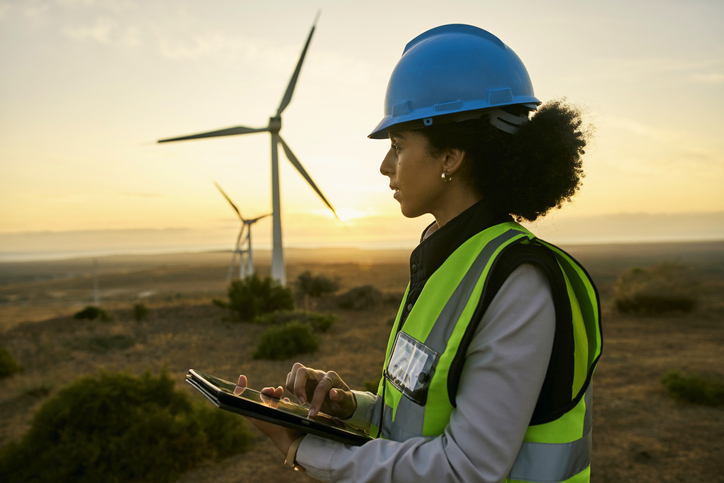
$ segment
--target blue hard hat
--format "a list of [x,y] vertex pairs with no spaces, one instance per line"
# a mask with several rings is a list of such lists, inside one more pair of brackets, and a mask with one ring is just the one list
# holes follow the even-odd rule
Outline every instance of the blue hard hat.
[[390,127],[417,120],[421,126],[430,126],[438,118],[447,122],[480,117],[482,109],[487,114],[493,113],[491,123],[506,131],[505,125],[511,124],[512,133],[523,120],[517,121],[500,109],[490,109],[514,105],[525,105],[532,110],[541,102],[534,96],[532,84],[526,68],[514,51],[489,32],[470,25],[452,24],[437,27],[423,33],[408,43],[389,80],[384,105],[384,117],[368,137],[375,139],[386,138]]

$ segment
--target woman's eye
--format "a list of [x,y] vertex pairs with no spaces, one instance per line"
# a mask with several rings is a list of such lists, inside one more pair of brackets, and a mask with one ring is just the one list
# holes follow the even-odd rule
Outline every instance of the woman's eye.
[[399,151],[399,146],[398,146],[394,144],[392,144],[391,147],[397,154]]

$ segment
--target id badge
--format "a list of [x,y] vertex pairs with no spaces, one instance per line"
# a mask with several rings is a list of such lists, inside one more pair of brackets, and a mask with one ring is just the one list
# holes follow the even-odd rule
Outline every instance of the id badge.
[[386,379],[406,396],[418,404],[425,405],[428,389],[438,360],[439,354],[404,332],[400,331],[397,335],[390,359],[385,372]]

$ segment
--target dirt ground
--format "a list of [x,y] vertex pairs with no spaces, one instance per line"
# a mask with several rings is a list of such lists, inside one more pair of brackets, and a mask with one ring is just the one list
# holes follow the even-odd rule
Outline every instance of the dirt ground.
[[[97,367],[137,372],[167,364],[180,389],[202,398],[182,382],[189,367],[232,379],[245,372],[254,385],[280,384],[294,360],[264,361],[251,359],[255,341],[264,328],[224,320],[227,313],[210,302],[225,295],[228,253],[114,258],[99,259],[100,304],[114,316],[110,323],[73,320],[72,314],[93,301],[92,263],[88,260],[0,265],[0,346],[7,348],[26,369],[22,374],[0,381],[0,446],[22,437],[37,409],[61,387],[80,375],[96,373]],[[680,403],[670,398],[659,380],[670,369],[723,376],[724,334],[724,242],[704,244],[669,244],[644,247],[570,247],[569,251],[587,266],[603,295],[604,354],[594,379],[594,448],[592,468],[593,482],[639,482],[724,481],[721,460],[724,453],[724,409]],[[340,321],[325,334],[319,352],[297,358],[313,367],[336,369],[353,388],[378,377],[389,329],[388,320],[397,311],[393,302],[365,312],[337,309],[332,297],[302,303],[308,310],[336,312]],[[705,280],[702,302],[694,313],[645,318],[619,315],[611,307],[611,284],[621,269],[675,260],[692,267]],[[327,254],[304,250],[287,258],[289,282],[305,270],[339,279],[342,291],[361,285],[373,284],[392,298],[400,299],[408,278],[406,252],[362,252]],[[217,463],[210,463],[182,476],[180,482],[220,482],[313,481],[282,467],[283,457],[260,435],[251,451]],[[132,318],[131,307],[140,300],[152,310],[149,318],[139,324]],[[259,257],[259,273],[268,274],[268,258]],[[94,342],[100,339],[111,343],[100,349]]]

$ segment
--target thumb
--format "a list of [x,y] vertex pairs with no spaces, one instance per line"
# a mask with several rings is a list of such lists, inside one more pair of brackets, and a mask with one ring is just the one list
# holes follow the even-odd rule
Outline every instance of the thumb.
[[344,393],[345,392],[340,389],[334,389],[331,391],[330,398],[334,401],[339,402],[343,401],[344,397]]

